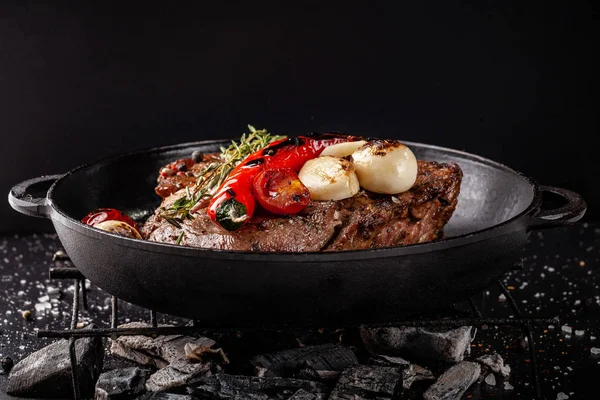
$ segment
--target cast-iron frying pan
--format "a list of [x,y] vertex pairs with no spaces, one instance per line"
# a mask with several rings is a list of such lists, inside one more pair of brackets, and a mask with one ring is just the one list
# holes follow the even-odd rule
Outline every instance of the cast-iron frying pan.
[[[41,176],[16,185],[9,194],[9,201],[13,208],[22,213],[51,219],[61,242],[76,267],[93,283],[121,299],[156,311],[199,320],[203,325],[227,327],[294,325],[338,326],[393,321],[445,307],[485,288],[512,268],[519,259],[530,230],[559,226],[579,220],[585,212],[586,204],[580,195],[564,189],[538,185],[531,179],[499,163],[460,151],[423,144],[406,142],[419,159],[458,163],[464,174],[457,209],[445,229],[446,238],[435,242],[393,248],[325,253],[256,253],[212,250],[164,244],[122,237],[82,224],[79,220],[92,210],[101,207],[117,208],[141,220],[159,205],[160,199],[154,192],[158,168],[178,158],[190,157],[192,151],[215,152],[230,139],[182,144],[121,155],[77,168],[63,175]],[[541,209],[542,193],[558,195],[565,205],[553,210]]]

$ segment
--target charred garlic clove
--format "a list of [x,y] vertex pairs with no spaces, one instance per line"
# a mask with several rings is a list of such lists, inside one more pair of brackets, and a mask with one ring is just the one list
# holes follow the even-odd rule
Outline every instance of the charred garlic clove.
[[308,189],[313,200],[340,200],[354,196],[359,191],[360,187],[359,182],[352,163],[344,159],[331,156],[323,156],[307,161],[298,174],[300,180]]
[[108,232],[117,234],[123,236],[133,238],[142,239],[142,238],[138,231],[130,225],[122,221],[114,220],[109,220],[93,225],[97,228]]
[[399,141],[393,140],[376,140],[367,143],[353,153],[352,158],[360,184],[363,188],[372,192],[386,194],[395,194],[407,191],[414,185],[417,175],[417,162],[416,158],[410,149]]
[[350,155],[354,153],[358,149],[362,146],[368,142],[362,140],[360,141],[340,143],[329,146],[325,148],[321,154],[321,156],[333,156],[342,158]]

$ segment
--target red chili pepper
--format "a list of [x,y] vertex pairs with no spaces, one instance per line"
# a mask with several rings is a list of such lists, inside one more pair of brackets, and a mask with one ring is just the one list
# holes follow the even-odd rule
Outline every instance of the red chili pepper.
[[91,212],[80,221],[85,224],[93,226],[102,222],[110,220],[122,221],[128,224],[134,228],[138,229],[137,225],[130,217],[118,210],[111,208],[100,208]]
[[246,221],[252,217],[256,204],[256,199],[253,193],[253,180],[262,171],[266,169],[281,169],[286,168],[298,173],[306,161],[318,157],[325,148],[334,144],[352,141],[363,140],[360,137],[336,134],[325,134],[314,137],[301,136],[289,138],[274,142],[265,148],[250,155],[232,171],[219,188],[209,204],[207,213],[211,219],[227,230],[232,231],[240,228]]

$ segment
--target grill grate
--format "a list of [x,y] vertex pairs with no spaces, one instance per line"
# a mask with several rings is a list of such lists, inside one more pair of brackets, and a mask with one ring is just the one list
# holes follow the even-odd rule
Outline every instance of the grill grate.
[[[64,338],[69,339],[69,350],[72,375],[73,395],[76,400],[81,399],[79,381],[77,374],[77,363],[75,345],[77,339],[87,337],[113,337],[139,335],[151,336],[160,335],[189,334],[197,333],[208,328],[197,321],[193,319],[191,325],[158,327],[156,311],[150,309],[149,316],[151,327],[135,328],[117,328],[118,312],[118,299],[113,295],[111,299],[111,328],[77,329],[79,317],[79,310],[80,296],[83,309],[87,309],[87,299],[86,288],[84,282],[85,278],[75,267],[51,267],[50,272],[50,279],[74,279],[74,293],[70,329],[66,330],[38,330],[36,334],[38,338]],[[395,326],[428,327],[442,326],[447,327],[498,325],[510,326],[521,329],[528,341],[529,355],[531,370],[532,395],[534,399],[541,399],[541,391],[532,326],[561,323],[557,318],[541,318],[525,317],[507,288],[501,281],[497,279],[496,284],[509,302],[516,318],[484,317],[482,313],[473,300],[469,298],[471,316],[460,318],[412,319],[400,321],[363,325],[370,327],[391,327]]]

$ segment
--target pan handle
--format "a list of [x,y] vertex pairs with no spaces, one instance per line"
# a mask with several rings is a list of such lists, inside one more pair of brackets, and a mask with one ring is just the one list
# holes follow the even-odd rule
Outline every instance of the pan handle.
[[[8,197],[9,202],[13,209],[28,216],[41,217],[48,218],[50,214],[50,207],[47,199],[45,195],[52,184],[64,175],[46,175],[39,177],[30,179],[22,182],[14,186],[10,191]],[[42,192],[44,197],[35,197],[40,195]]]
[[542,193],[547,192],[555,194],[563,198],[567,203],[558,208],[549,210],[541,209],[538,212],[531,220],[528,226],[528,230],[532,230],[539,229],[556,227],[566,225],[581,219],[586,212],[587,206],[582,196],[577,193],[566,189],[550,186],[539,186]]

